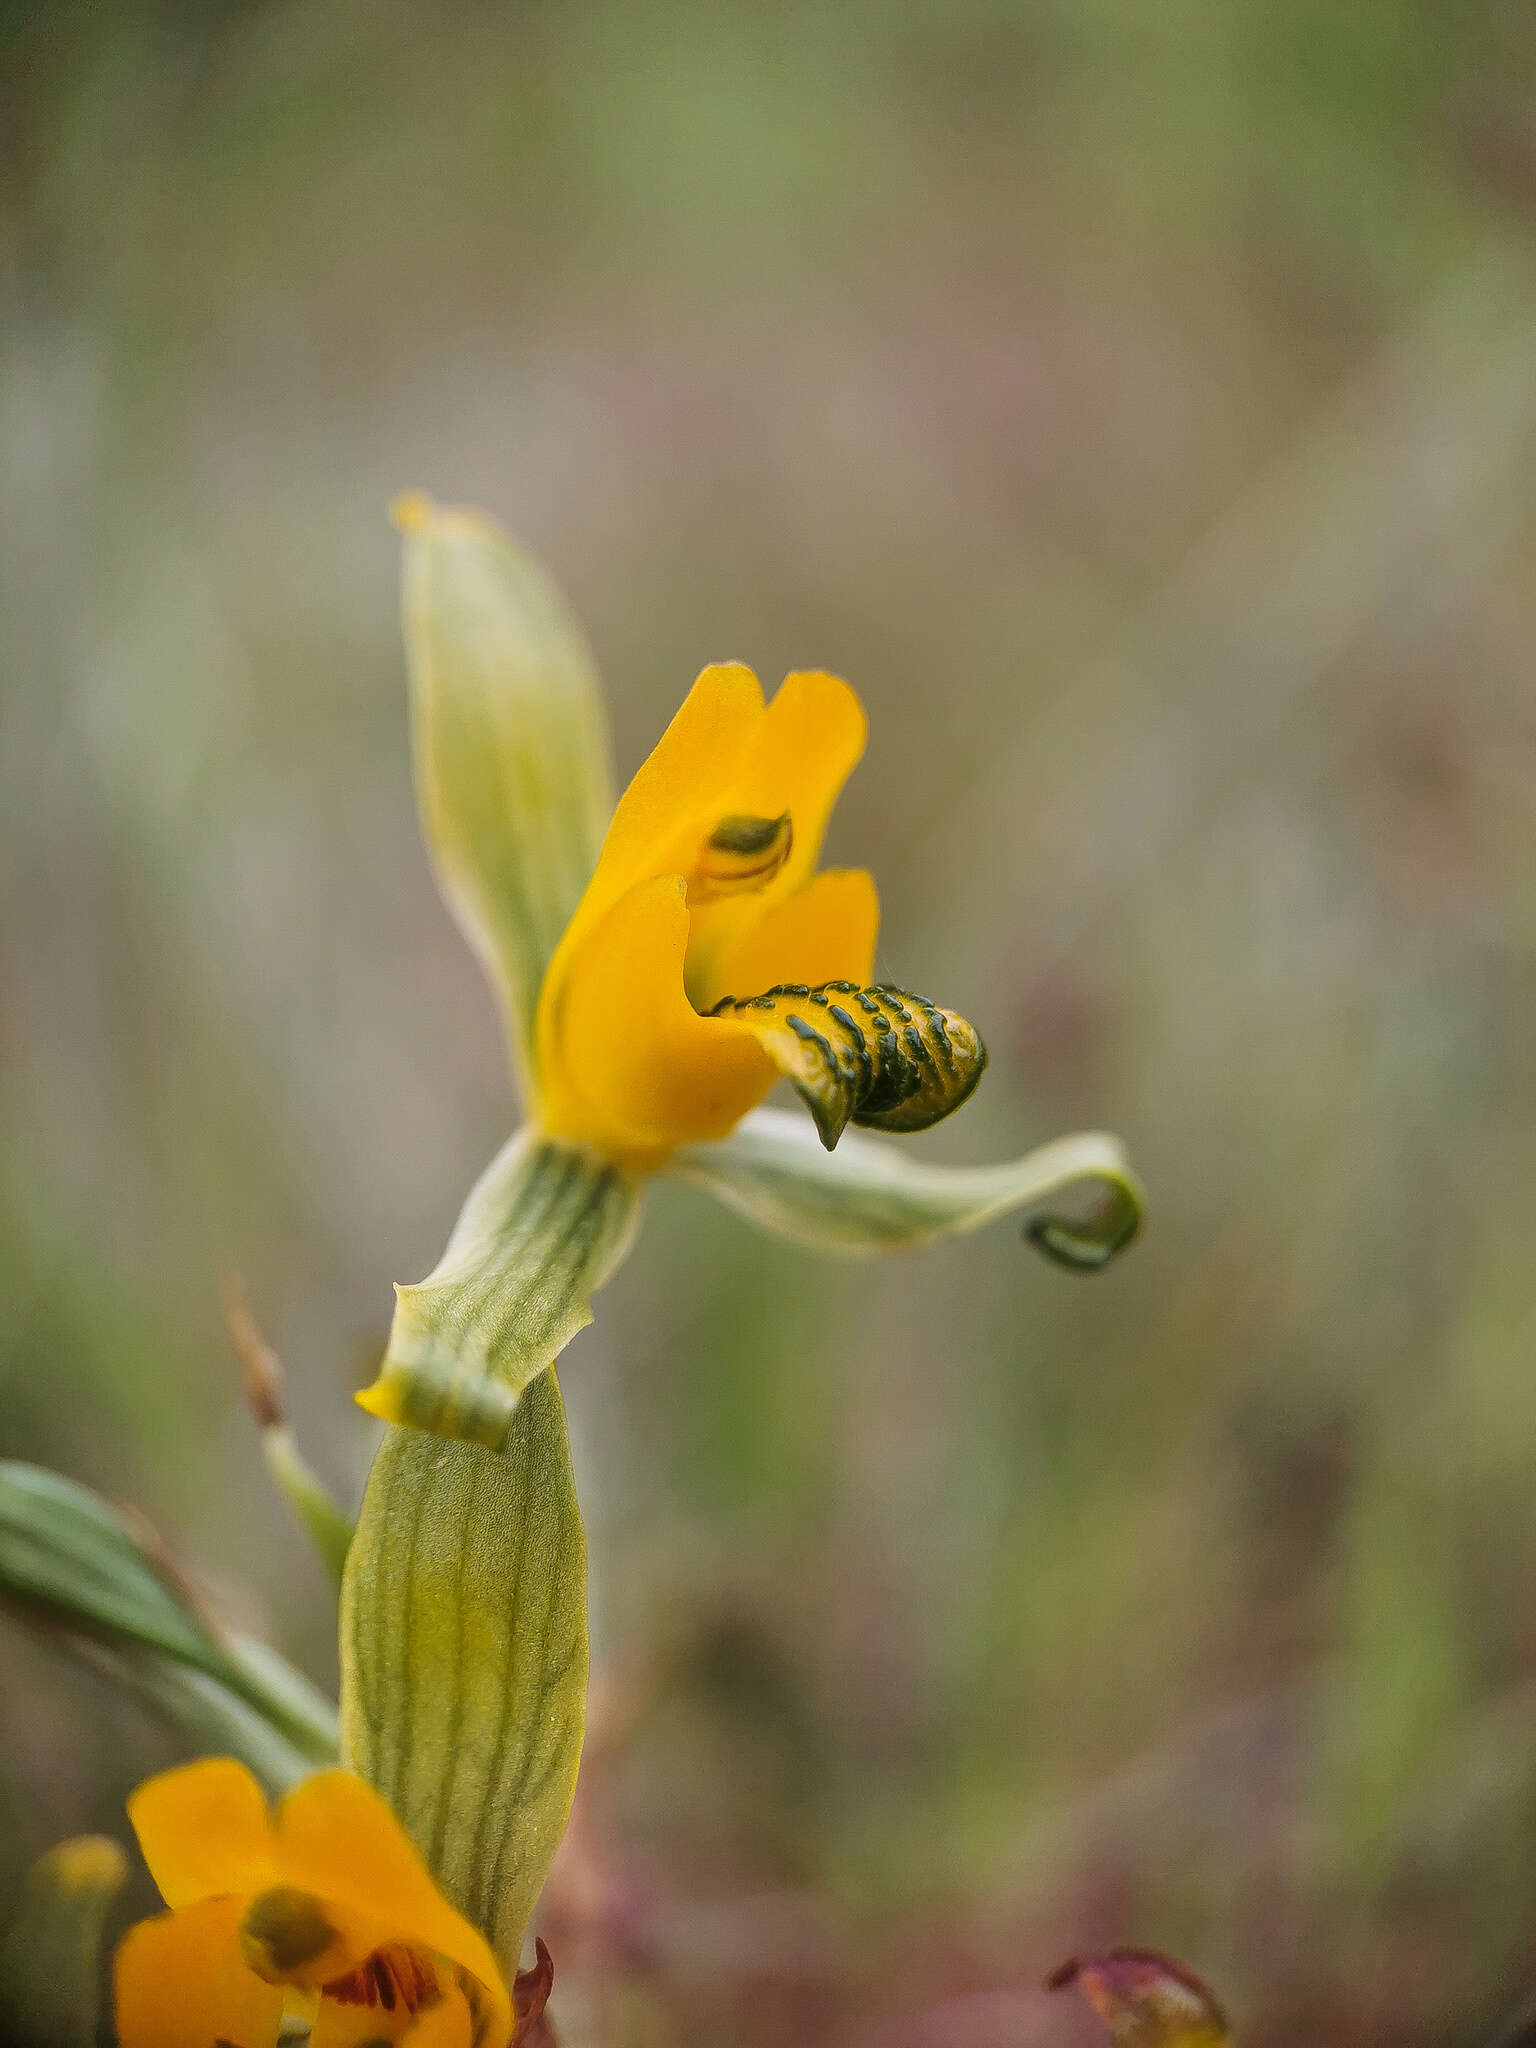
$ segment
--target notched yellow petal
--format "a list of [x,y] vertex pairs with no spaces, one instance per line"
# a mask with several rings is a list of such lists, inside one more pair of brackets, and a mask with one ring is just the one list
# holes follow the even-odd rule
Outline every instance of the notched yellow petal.
[[114,1975],[114,2016],[120,2048],[207,2048],[221,2040],[245,2048],[275,2048],[284,2008],[284,1991],[258,1977],[245,1965],[235,1936],[244,1901],[236,1897],[209,1898],[133,1926],[118,1947]]
[[496,1958],[481,1935],[448,1900],[388,1801],[360,1776],[344,1769],[316,1774],[288,1794],[278,1811],[277,1858],[282,1875],[297,1890],[324,1899],[326,1915],[343,1931],[348,1952],[336,1965],[334,1975],[364,1966],[386,1932],[392,1941],[405,1940],[413,1950],[460,1963],[479,1983],[495,2022],[505,2028],[510,2022],[510,2001]]
[[864,989],[849,980],[819,985],[782,984],[750,998],[725,997],[710,1014],[746,1023],[810,1108],[824,1146],[832,1150],[848,1123],[907,1133],[928,1128],[958,1109],[975,1089],[987,1062],[986,1046],[970,1023],[914,994],[881,983]]
[[1228,2048],[1230,2034],[1227,2019],[1211,1991],[1193,1971],[1171,1957],[1154,1950],[1118,1949],[1096,1956],[1071,1959],[1047,1979],[1047,1989],[1075,1987],[1108,2029],[1118,2048]]
[[176,1908],[210,1896],[253,1893],[272,1881],[272,1832],[265,1796],[251,1771],[234,1759],[216,1756],[180,1766],[145,1781],[127,1800],[128,1815],[151,1873],[168,1905]]

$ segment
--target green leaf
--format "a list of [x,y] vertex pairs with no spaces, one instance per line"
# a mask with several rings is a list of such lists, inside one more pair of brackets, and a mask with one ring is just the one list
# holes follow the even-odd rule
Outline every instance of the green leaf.
[[95,2048],[102,1979],[102,1942],[106,1916],[127,1876],[127,1858],[121,1846],[109,1837],[87,1836],[60,1843],[38,1859],[27,1873],[19,1905],[0,1943],[0,2037],[20,2048]]
[[1098,1269],[1128,1244],[1141,1224],[1145,1197],[1117,1139],[1093,1132],[1060,1139],[1010,1163],[959,1169],[925,1164],[891,1145],[849,1132],[834,1152],[825,1152],[801,1117],[767,1108],[753,1112],[723,1141],[680,1148],[668,1169],[703,1187],[756,1224],[806,1249],[851,1257],[910,1248],[944,1236],[966,1233],[1011,1212],[1026,1211],[1025,1236],[1055,1261],[1079,1269]]
[[275,1774],[292,1776],[335,1758],[335,1715],[321,1694],[266,1646],[222,1631],[204,1609],[163,1544],[145,1524],[131,1520],[93,1492],[57,1474],[22,1464],[0,1463],[0,1600],[74,1654],[104,1670],[176,1719],[194,1741],[214,1730],[251,1731],[240,1753],[272,1783]]
[[591,1152],[524,1131],[508,1142],[472,1189],[440,1263],[422,1284],[400,1287],[386,1354],[376,1383],[356,1397],[365,1408],[384,1419],[499,1448],[505,1443],[520,1396],[592,1318],[589,1297],[611,1273],[630,1245],[641,1213],[637,1179]]
[[220,1653],[184,1595],[171,1589],[163,1560],[151,1564],[147,1530],[134,1531],[124,1517],[88,1489],[57,1474],[21,1463],[0,1464],[0,1587],[13,1596],[35,1602],[74,1623],[165,1652],[174,1659],[217,1673],[223,1669]]
[[65,1645],[79,1661],[95,1669],[175,1731],[190,1756],[233,1756],[248,1766],[271,1795],[277,1797],[303,1778],[336,1763],[335,1717],[327,1702],[319,1701],[328,1726],[300,1744],[223,1683],[194,1668],[131,1646],[107,1646],[88,1638],[76,1638]]
[[371,1471],[343,1583],[340,1643],[342,1758],[387,1798],[450,1899],[492,1942],[510,1973],[569,1815],[583,1735],[588,1662],[585,1540],[574,1490],[561,1395],[552,1370],[535,1379],[517,1407],[503,1454],[405,1429],[388,1432]]
[[268,1472],[318,1554],[334,1585],[338,1587],[352,1533],[352,1522],[300,1450],[291,1428],[283,1422],[262,1429],[261,1446]]
[[415,775],[423,830],[445,897],[499,993],[524,1083],[531,1074],[534,1012],[545,968],[594,869],[612,810],[610,744],[602,695],[590,653],[563,599],[539,563],[487,517],[410,494],[394,508],[405,537],[403,613],[412,692]]

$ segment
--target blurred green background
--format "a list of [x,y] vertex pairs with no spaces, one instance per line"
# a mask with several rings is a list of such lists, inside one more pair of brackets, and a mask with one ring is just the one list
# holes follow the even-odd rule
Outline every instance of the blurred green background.
[[[630,772],[706,659],[836,668],[864,694],[873,735],[829,848],[882,880],[882,971],[974,1017],[994,1057],[976,1105],[921,1145],[927,1157],[992,1158],[1081,1125],[1119,1130],[1153,1191],[1147,1238],[1102,1279],[1056,1272],[1003,1229],[896,1264],[814,1266],[678,1188],[657,1191],[642,1244],[563,1370],[593,1551],[600,1719],[575,1833],[549,1905],[566,2041],[601,2048],[794,2041],[854,2048],[1076,2048],[1094,2028],[1037,1984],[1069,1950],[1129,1939],[1184,1953],[1230,1997],[1248,2043],[1477,2041],[1536,1976],[1536,17],[1516,0],[1004,0],[436,6],[424,0],[11,4],[0,10],[0,636],[0,1454],[48,1462],[148,1511],[234,1617],[330,1681],[335,1653],[326,1583],[268,1490],[219,1321],[220,1265],[244,1270],[313,1458],[355,1499],[373,1438],[349,1394],[371,1374],[397,1280],[420,1277],[513,1114],[492,1004],[431,886],[412,816],[389,494],[407,483],[487,505],[546,557],[586,622],[612,693],[620,771]],[[175,1751],[139,1713],[0,1623],[0,1876],[63,1832],[120,1825],[124,1790]]]

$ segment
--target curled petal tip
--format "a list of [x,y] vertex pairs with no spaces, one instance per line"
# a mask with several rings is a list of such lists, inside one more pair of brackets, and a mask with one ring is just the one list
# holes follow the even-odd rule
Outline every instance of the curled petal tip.
[[542,1938],[535,1938],[536,1962],[531,1969],[517,1972],[513,1986],[514,2022],[510,2048],[516,2048],[531,2037],[540,2038],[536,2032],[554,1983],[554,1967],[550,1953]]

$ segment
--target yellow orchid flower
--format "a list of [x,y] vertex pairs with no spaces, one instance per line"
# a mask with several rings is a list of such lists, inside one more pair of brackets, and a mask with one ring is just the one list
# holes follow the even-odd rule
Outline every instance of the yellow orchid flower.
[[[488,1943],[444,1898],[382,1797],[349,1771],[324,1771],[295,1785],[272,1814],[253,1774],[231,1758],[205,1759],[149,1779],[129,1799],[129,1814],[144,1856],[170,1911],[131,1927],[117,1951],[115,1974],[116,2025],[121,2048],[274,2048],[287,2010],[311,2015],[313,2048],[359,2048],[364,2043],[409,2043],[411,2048],[508,2048],[535,2016],[531,2010],[515,2026],[513,1998]],[[540,1988],[548,1989],[547,1957]]]
[[[865,745],[866,715],[849,685],[819,670],[792,673],[768,704],[752,670],[734,662],[707,667],[615,808],[610,802],[605,713],[592,661],[561,599],[539,566],[483,515],[409,495],[394,508],[406,541],[404,620],[411,672],[415,774],[423,828],[446,898],[497,989],[529,1118],[472,1189],[438,1267],[421,1283],[400,1289],[387,1354],[361,1404],[382,1418],[503,1449],[519,1397],[591,1316],[589,1300],[633,1242],[645,1181],[661,1170],[692,1180],[766,1229],[817,1251],[856,1256],[918,1244],[1025,1209],[1029,1239],[1058,1261],[1087,1270],[1105,1263],[1136,1232],[1141,1193],[1114,1138],[1085,1133],[997,1167],[929,1168],[845,1127],[919,1131],[960,1106],[987,1062],[980,1036],[961,1018],[872,978],[879,909],[874,882],[862,869],[816,872],[829,812]],[[815,1123],[758,1105],[782,1075],[801,1093]]]
[[979,1038],[964,1022],[898,990],[870,989],[878,920],[877,889],[865,870],[814,871],[830,811],[866,740],[865,712],[847,683],[822,672],[791,673],[769,705],[749,667],[708,666],[618,804],[593,875],[544,977],[536,1020],[536,1123],[550,1136],[580,1142],[627,1167],[655,1168],[680,1144],[723,1138],[785,1073],[806,1095],[829,1150],[850,1119],[916,1129],[938,1120],[971,1093],[986,1059]]

